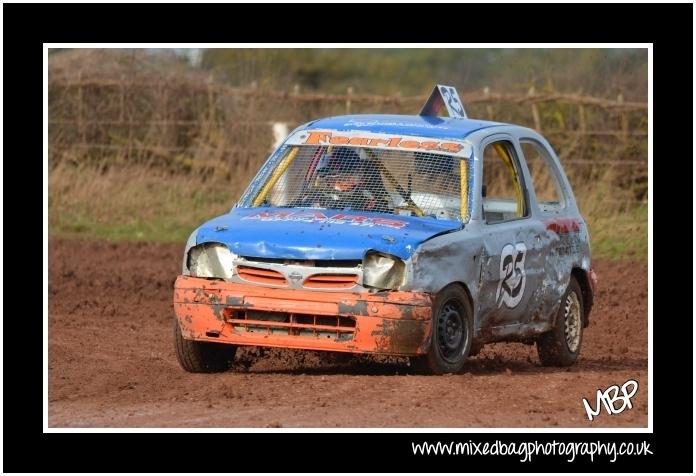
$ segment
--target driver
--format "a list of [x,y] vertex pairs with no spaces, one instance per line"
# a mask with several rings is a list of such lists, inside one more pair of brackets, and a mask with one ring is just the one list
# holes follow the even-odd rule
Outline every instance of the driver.
[[333,147],[323,154],[318,164],[314,188],[319,193],[321,206],[329,208],[347,209],[388,212],[389,208],[384,185],[379,171],[375,162],[368,157],[364,149],[349,147]]

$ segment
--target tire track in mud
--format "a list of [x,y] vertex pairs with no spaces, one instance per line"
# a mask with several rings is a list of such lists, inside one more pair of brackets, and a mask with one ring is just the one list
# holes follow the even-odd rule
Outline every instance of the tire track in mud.
[[[171,331],[173,283],[180,267],[183,244],[135,243],[49,239],[49,425],[60,427],[187,427],[516,427],[647,426],[647,264],[638,262],[596,262],[599,290],[578,364],[566,370],[540,367],[535,347],[522,344],[487,345],[479,355],[470,359],[461,373],[436,377],[410,375],[407,359],[254,348],[239,349],[233,371],[215,375],[192,375],[180,369],[174,356]],[[617,415],[601,414],[590,424],[582,404],[583,397],[594,403],[595,391],[635,378],[640,384],[631,409]]]

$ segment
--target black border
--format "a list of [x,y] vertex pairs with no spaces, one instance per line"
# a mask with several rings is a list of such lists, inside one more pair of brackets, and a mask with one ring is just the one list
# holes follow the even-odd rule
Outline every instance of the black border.
[[[677,140],[690,136],[692,93],[692,5],[576,5],[474,5],[358,4],[256,5],[4,4],[4,191],[4,297],[4,470],[21,472],[104,471],[319,471],[605,471],[642,472],[654,470],[692,472],[692,381],[682,375],[692,375],[692,320],[680,302],[690,295],[692,269],[679,255],[688,225],[656,211],[659,204],[688,203],[688,177],[684,170],[692,161],[692,151]],[[655,151],[654,294],[654,369],[653,378],[655,434],[643,435],[619,434],[441,434],[42,434],[42,306],[37,286],[43,245],[42,216],[42,42],[281,42],[289,40],[296,42],[654,42],[654,118],[660,117],[653,142]],[[566,463],[563,457],[538,457],[530,463],[520,463],[517,457],[412,456],[410,441],[488,441],[498,438],[507,441],[650,441],[653,456],[619,459],[615,464],[606,461]]]

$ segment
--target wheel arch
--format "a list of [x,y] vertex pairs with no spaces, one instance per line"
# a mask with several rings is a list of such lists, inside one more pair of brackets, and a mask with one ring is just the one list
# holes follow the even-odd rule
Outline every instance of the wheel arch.
[[472,316],[471,316],[474,329],[472,340],[473,338],[472,345],[474,343],[479,344],[479,337],[477,334],[477,311],[472,293],[466,283],[462,281],[454,281],[447,284],[440,289],[435,295],[440,293],[447,288],[451,286],[455,286],[463,290],[466,296],[471,310]]
[[583,307],[584,312],[583,315],[583,327],[587,327],[589,324],[589,317],[594,301],[594,295],[587,271],[578,267],[573,267],[571,274],[577,281],[582,291]]
[[442,287],[436,294],[436,295],[440,293],[445,289],[451,286],[456,286],[462,289],[465,293],[468,299],[470,305],[473,313],[475,309],[473,298],[471,293],[468,287],[465,282],[459,281],[453,281]]

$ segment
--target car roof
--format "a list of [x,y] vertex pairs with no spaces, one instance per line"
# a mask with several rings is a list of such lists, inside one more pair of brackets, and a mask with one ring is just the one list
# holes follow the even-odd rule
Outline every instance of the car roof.
[[505,126],[510,125],[503,123],[469,119],[442,117],[411,115],[363,114],[365,115],[346,115],[323,118],[306,124],[303,129],[358,130],[375,133],[400,134],[442,139],[462,139],[472,133],[481,129],[498,126]]

